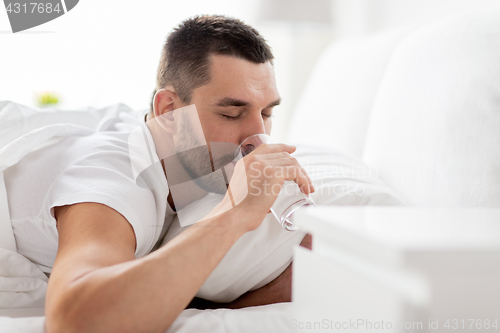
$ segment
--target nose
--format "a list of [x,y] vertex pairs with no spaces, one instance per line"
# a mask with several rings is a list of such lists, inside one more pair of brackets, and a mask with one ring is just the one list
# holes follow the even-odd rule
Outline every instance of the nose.
[[255,115],[254,115],[244,124],[243,135],[240,139],[240,143],[248,137],[257,134],[268,134],[270,133],[266,133],[266,131],[263,118],[259,111],[259,113]]

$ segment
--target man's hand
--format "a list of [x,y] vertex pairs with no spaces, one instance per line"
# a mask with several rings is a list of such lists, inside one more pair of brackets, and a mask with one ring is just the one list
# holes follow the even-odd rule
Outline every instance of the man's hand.
[[274,203],[285,181],[294,181],[299,187],[303,193],[308,194],[312,193],[314,189],[312,182],[304,169],[291,154],[296,150],[296,147],[284,144],[262,144],[251,153],[240,160],[236,165],[229,185],[228,192],[219,209],[223,211],[233,207],[253,212],[254,216],[259,216],[258,223],[256,218],[253,224],[248,226],[248,231],[256,229],[264,218]]

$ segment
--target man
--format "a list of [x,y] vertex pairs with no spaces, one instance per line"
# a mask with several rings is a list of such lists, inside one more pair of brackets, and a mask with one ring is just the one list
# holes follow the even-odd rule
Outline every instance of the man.
[[[125,135],[104,133],[98,137],[64,140],[50,158],[59,159],[58,170],[51,170],[51,183],[42,205],[49,207],[50,215],[36,227],[53,239],[54,233],[49,220],[53,217],[56,221],[58,245],[47,292],[46,307],[46,332],[164,332],[193,298],[200,287],[234,243],[244,234],[260,225],[276,198],[277,193],[263,190],[280,186],[286,181],[295,181],[306,195],[314,190],[305,172],[291,154],[296,148],[283,144],[263,145],[237,163],[233,177],[246,173],[244,178],[252,182],[252,188],[261,188],[260,195],[249,193],[235,202],[229,192],[238,193],[238,184],[231,181],[228,192],[212,213],[194,228],[190,228],[151,254],[144,256],[158,240],[166,212],[200,197],[204,194],[173,198],[166,184],[167,167],[152,166],[155,178],[154,189],[139,188],[130,174],[126,172]],[[179,132],[183,127],[173,111],[195,105],[205,142],[225,142],[237,145],[245,138],[254,134],[271,132],[271,112],[280,100],[274,77],[271,50],[255,30],[237,20],[214,16],[204,16],[185,21],[167,39],[158,70],[158,80],[151,112],[147,115],[149,135],[155,138],[156,154],[165,147],[173,151],[182,151],[186,138]],[[234,307],[286,300],[290,293],[289,269],[278,280],[237,300]],[[12,180],[7,186],[11,193],[16,192],[15,176],[23,170],[11,169],[9,175]],[[198,171],[185,159],[179,158],[179,163],[196,176]],[[50,261],[39,257],[40,265],[50,266]],[[12,219],[23,214],[19,211],[14,211]],[[22,237],[17,237],[19,247],[23,247]],[[55,250],[47,247],[48,256]],[[51,151],[42,149],[46,157]],[[66,148],[70,153],[60,153]],[[158,143],[159,137],[166,139]]]

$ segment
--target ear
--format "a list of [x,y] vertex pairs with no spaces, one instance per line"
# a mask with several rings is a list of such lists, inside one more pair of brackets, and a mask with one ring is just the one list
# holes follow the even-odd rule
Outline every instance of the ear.
[[181,106],[180,100],[177,95],[171,87],[163,89],[157,91],[154,98],[153,109],[154,118],[158,124],[162,127],[162,129],[171,134],[175,134],[175,124],[174,113],[173,111]]

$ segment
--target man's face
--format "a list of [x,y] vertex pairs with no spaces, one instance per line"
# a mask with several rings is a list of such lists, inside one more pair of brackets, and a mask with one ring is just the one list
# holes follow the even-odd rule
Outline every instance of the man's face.
[[[279,104],[280,98],[276,86],[273,67],[269,62],[262,64],[257,64],[230,56],[214,55],[210,58],[211,63],[210,74],[210,82],[193,90],[190,104],[195,104],[206,141],[212,151],[214,165],[223,165],[231,161],[235,148],[246,138],[255,134],[263,133],[270,134],[272,123],[271,116],[274,107]],[[190,130],[191,125],[181,120],[179,127],[179,134],[176,139],[176,147],[179,152],[199,145],[203,138]],[[206,163],[210,163],[205,157],[194,152],[182,155],[180,159],[183,165],[193,178],[206,174]],[[225,192],[225,187],[206,184],[199,184],[205,189],[220,193]],[[224,153],[213,152],[218,142],[232,143]],[[213,183],[219,183],[214,178]]]
[[273,67],[269,62],[262,64],[255,64],[232,56],[212,55],[211,60],[210,82],[193,90],[191,104],[195,104],[207,142],[229,142],[238,145],[247,137],[256,134],[263,133],[270,134],[272,122],[270,117],[274,106],[279,105],[280,98],[276,86]]

